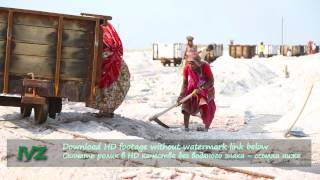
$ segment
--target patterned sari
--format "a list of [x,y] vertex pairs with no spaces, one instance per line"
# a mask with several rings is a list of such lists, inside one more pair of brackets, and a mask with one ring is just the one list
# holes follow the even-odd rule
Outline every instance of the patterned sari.
[[122,57],[123,55],[123,50],[122,43],[117,33],[110,23],[105,26],[101,26],[103,33],[103,41],[104,45],[103,52],[103,60],[101,70],[101,75],[96,94],[96,99],[94,104],[91,108],[99,109],[101,113],[112,113],[120,106],[124,99],[129,89],[130,85],[130,73],[128,67]]

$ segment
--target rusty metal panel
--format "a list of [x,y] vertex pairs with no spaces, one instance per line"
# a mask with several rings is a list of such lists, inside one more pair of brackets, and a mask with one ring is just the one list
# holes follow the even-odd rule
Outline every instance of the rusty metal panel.
[[90,50],[89,48],[85,48],[69,47],[63,47],[62,52],[62,58],[67,59],[85,59],[89,61],[91,57],[90,56]]
[[1,22],[0,23],[0,40],[6,40],[7,32],[7,23]]
[[69,19],[65,18],[64,21],[64,29],[67,30],[73,30],[89,32],[93,32],[94,30],[94,22],[90,21],[82,20],[73,19]]
[[[54,45],[47,45],[35,44],[25,43],[13,42],[12,45],[13,51],[12,53],[16,55],[26,55],[33,56],[50,57],[55,57],[56,50],[56,46]],[[0,46],[1,48],[1,43]]]
[[88,63],[86,59],[63,59],[61,63],[61,76],[66,77],[75,78],[79,78],[83,79],[87,77],[88,69]]
[[32,72],[34,73],[36,77],[48,77],[53,78],[55,67],[55,58],[53,57],[41,57],[33,56],[17,55],[13,55],[12,57],[12,61],[10,69],[10,73],[14,74],[15,75],[25,75],[28,73]]
[[14,24],[25,25],[31,26],[46,27],[56,28],[58,24],[57,18],[56,17],[40,15],[36,14],[24,13],[16,12],[14,18]]
[[15,41],[29,43],[41,44],[45,44],[49,45],[56,44],[57,35],[56,30],[55,28],[49,28],[37,27],[21,25],[14,25],[13,28],[13,38]]
[[79,31],[69,30],[64,30],[63,37],[63,46],[72,47],[84,48],[88,48],[93,42],[93,35],[95,34],[88,32]]

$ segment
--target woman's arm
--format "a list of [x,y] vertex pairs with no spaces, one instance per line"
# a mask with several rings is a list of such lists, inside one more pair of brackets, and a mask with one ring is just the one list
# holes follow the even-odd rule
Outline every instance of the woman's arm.
[[202,84],[200,88],[202,89],[206,89],[209,88],[214,85],[214,79],[213,75],[211,71],[210,65],[209,64],[205,64],[205,66],[203,70],[204,73],[208,80],[203,84]]
[[183,82],[180,92],[180,96],[182,97],[186,94],[185,93],[187,86],[187,82],[188,84],[186,77],[185,79],[184,77]]

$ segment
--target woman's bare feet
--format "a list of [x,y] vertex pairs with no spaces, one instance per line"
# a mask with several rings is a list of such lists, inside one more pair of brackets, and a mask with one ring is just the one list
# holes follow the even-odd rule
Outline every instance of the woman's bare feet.
[[197,131],[199,131],[208,132],[208,128],[198,127],[197,126]]

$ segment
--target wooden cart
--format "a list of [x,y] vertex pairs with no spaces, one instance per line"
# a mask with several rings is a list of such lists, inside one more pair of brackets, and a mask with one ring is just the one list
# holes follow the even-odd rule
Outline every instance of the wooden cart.
[[160,60],[163,65],[164,66],[169,65],[167,66],[171,66],[171,62],[174,66],[176,66],[182,63],[183,56],[184,50],[186,48],[184,48],[182,43],[167,44],[159,43],[153,43],[153,60]]
[[62,106],[62,98],[67,98],[71,101],[81,102],[85,102],[87,106],[91,106],[94,102],[96,91],[96,85],[100,76],[100,70],[102,58],[102,33],[99,25],[112,18],[108,16],[85,14],[78,16],[44,12],[0,7],[0,94],[0,105],[5,106],[15,106],[21,108],[22,117],[29,117],[33,108],[35,115],[34,122],[37,124],[45,122],[48,117],[55,118],[56,113],[61,112]]

